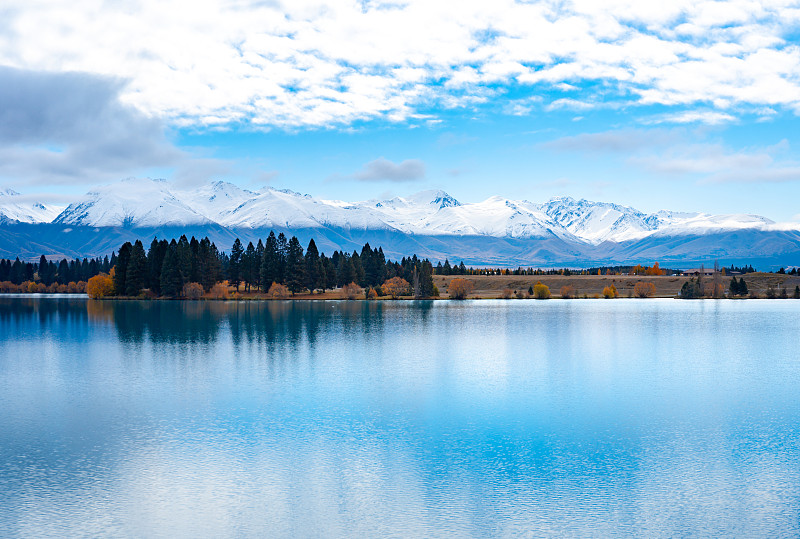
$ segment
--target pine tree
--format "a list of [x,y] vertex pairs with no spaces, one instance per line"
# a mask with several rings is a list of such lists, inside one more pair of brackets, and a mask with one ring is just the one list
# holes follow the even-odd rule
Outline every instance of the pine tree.
[[733,276],[729,285],[729,291],[731,296],[735,296],[739,295],[739,285],[737,280],[735,276]]
[[446,258],[442,271],[443,276],[444,275],[452,275],[452,269],[448,259]]
[[256,267],[255,252],[255,248],[252,242],[249,242],[246,249],[241,258],[241,277],[245,282],[245,290],[249,292],[252,284],[254,284],[254,271]]
[[[131,251],[133,247],[130,242],[125,242],[120,248],[117,258],[116,268],[114,276],[114,287],[118,295],[124,295],[127,290],[126,284],[127,272]],[[61,281],[62,265],[65,267],[65,271],[68,272],[68,266],[65,259],[62,261],[59,267],[59,281]],[[66,284],[65,282],[61,284]]]
[[125,284],[125,295],[130,296],[137,296],[145,285],[148,267],[147,262],[147,258],[141,241],[137,239],[131,249],[126,273]]
[[244,251],[243,247],[239,238],[236,238],[232,246],[229,259],[228,272],[228,276],[231,284],[238,290],[239,283],[241,282],[241,274],[242,258]]
[[743,277],[739,280],[738,290],[739,288],[739,294],[742,296],[747,296],[749,293],[747,285]]
[[252,266],[251,270],[253,283],[257,288],[261,288],[261,271],[260,271],[265,249],[264,244],[260,238],[257,243],[255,251],[255,255]]
[[287,279],[287,266],[288,246],[288,242],[285,235],[281,232],[278,236],[277,241],[278,265],[277,270],[278,283],[286,283]]
[[164,296],[173,297],[178,297],[182,289],[183,282],[179,267],[178,261],[177,246],[173,239],[167,250],[164,259],[160,279],[160,284],[161,292]]
[[181,276],[182,284],[189,282],[192,274],[192,253],[190,244],[185,235],[182,235],[177,243],[178,266]]
[[265,244],[261,262],[260,272],[261,288],[262,292],[268,291],[273,282],[280,282],[278,273],[279,271],[278,248],[277,239],[273,231],[270,232]]
[[313,293],[315,289],[320,288],[324,270],[321,264],[317,247],[313,239],[311,239],[308,245],[305,256],[305,287],[307,288]]
[[304,289],[305,285],[305,262],[303,254],[303,250],[297,238],[293,235],[288,244],[286,263],[286,283],[289,289],[293,294]]

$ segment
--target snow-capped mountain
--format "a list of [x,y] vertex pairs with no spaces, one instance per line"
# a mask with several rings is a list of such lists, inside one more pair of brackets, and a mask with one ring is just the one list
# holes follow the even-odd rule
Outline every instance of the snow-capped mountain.
[[[198,188],[184,189],[162,180],[131,179],[94,189],[59,213],[49,206],[21,205],[13,192],[0,193],[0,219],[6,239],[0,233],[0,251],[15,252],[28,245],[32,254],[46,250],[39,241],[46,235],[36,231],[8,242],[27,224],[48,223],[48,234],[59,233],[58,250],[75,243],[76,252],[90,255],[115,248],[121,238],[168,236],[185,233],[211,235],[224,247],[237,236],[258,241],[269,228],[316,239],[319,246],[327,250],[360,247],[366,240],[399,257],[413,252],[436,259],[457,258],[475,264],[562,264],[619,262],[629,260],[689,260],[704,256],[781,260],[800,256],[800,233],[795,226],[777,225],[763,216],[739,214],[731,215],[662,211],[649,214],[618,204],[559,197],[540,203],[494,196],[477,203],[462,203],[443,191],[424,191],[405,197],[354,202],[322,199],[292,191],[268,188],[253,192],[219,180]],[[71,231],[91,230],[90,238]]]
[[64,209],[62,207],[47,205],[40,202],[28,202],[23,199],[21,194],[11,189],[0,190],[0,223],[8,222],[31,223],[50,222]]
[[173,192],[165,180],[151,180],[127,179],[117,183],[100,187],[88,193],[81,201],[71,204],[53,220],[55,224],[100,227],[131,227],[176,226],[190,225],[213,222],[208,218],[193,208],[185,200],[191,198],[189,194]]
[[651,215],[623,205],[559,197],[540,203],[510,200],[496,195],[478,203],[462,203],[443,191],[423,191],[407,197],[356,202],[319,199],[292,191],[266,188],[256,192],[243,189],[220,180],[193,190],[183,190],[163,180],[130,179],[93,190],[54,217],[48,208],[35,213],[31,208],[25,216],[19,207],[3,202],[0,211],[9,218],[25,222],[51,222],[66,225],[133,228],[214,224],[233,229],[296,228],[318,228],[333,227],[351,230],[389,230],[415,235],[491,236],[501,238],[557,238],[567,241],[597,245],[607,241],[619,243],[659,233],[672,235],[767,227],[774,222],[757,215],[717,215],[660,211]]

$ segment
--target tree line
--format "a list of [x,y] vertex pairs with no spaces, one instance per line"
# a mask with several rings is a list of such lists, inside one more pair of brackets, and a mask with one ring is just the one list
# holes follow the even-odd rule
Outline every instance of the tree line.
[[102,273],[108,273],[116,263],[116,255],[112,255],[111,259],[107,256],[103,258],[63,260],[55,262],[42,255],[38,262],[21,262],[18,256],[15,260],[0,259],[0,292],[70,292],[81,293],[85,291],[86,282],[91,278]]
[[[408,293],[418,297],[432,297],[435,293],[432,276],[433,267],[430,261],[413,256],[397,261],[387,260],[381,247],[373,248],[367,242],[359,252],[355,250],[351,253],[335,250],[330,258],[319,251],[313,239],[303,248],[296,236],[288,238],[282,233],[271,232],[265,241],[249,242],[246,247],[237,237],[228,253],[221,251],[207,237],[201,239],[181,237],[170,241],[154,239],[146,251],[140,240],[123,244],[116,255],[116,263],[107,276],[108,283],[95,282],[102,285],[103,295],[138,296],[144,292],[157,297],[179,297],[187,295],[187,285],[195,284],[197,290],[207,293],[217,284],[226,281],[237,291],[243,287],[244,292],[268,292],[273,285],[285,286],[290,293],[324,291],[352,284],[381,291],[381,287],[394,278],[399,278],[408,284]],[[392,287],[392,295],[398,290]]]

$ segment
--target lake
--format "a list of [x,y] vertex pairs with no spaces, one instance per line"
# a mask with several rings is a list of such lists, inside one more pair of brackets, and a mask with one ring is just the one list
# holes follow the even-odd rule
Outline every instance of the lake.
[[136,302],[0,296],[0,527],[4,536],[272,537],[703,536],[775,537],[800,535],[800,301],[550,300],[399,302]]

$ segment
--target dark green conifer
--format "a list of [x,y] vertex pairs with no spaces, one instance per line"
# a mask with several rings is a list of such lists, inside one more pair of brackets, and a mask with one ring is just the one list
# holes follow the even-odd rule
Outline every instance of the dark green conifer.
[[[114,277],[114,287],[118,295],[123,295],[127,292],[126,282],[128,266],[133,245],[129,242],[125,242],[120,248],[117,258],[116,267]],[[68,266],[65,259],[63,260],[59,267],[59,274],[63,272],[60,267],[64,266],[65,273],[68,272]],[[61,279],[60,274],[59,279],[60,281]]]
[[241,282],[241,266],[244,249],[240,240],[236,238],[232,246],[228,266],[228,276],[231,284],[238,290],[239,283]]
[[145,286],[147,275],[147,258],[141,241],[137,239],[130,251],[129,259],[126,273],[125,286],[125,295],[130,296],[137,296]]
[[296,237],[292,236],[288,243],[286,261],[286,285],[293,294],[305,289],[305,261],[302,247]]

